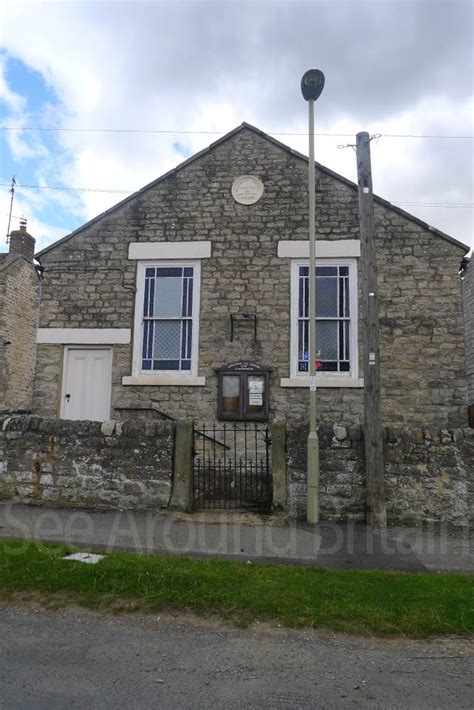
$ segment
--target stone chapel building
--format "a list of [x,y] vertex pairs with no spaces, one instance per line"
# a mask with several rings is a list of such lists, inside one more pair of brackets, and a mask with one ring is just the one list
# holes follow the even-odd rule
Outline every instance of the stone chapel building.
[[[221,418],[282,420],[295,427],[306,421],[308,401],[308,225],[307,158],[246,123],[64,238],[37,253],[45,275],[39,325],[33,408],[37,414],[73,419],[146,418],[151,406],[172,418],[212,421]],[[379,299],[383,424],[389,426],[443,429],[467,426],[467,394],[459,264],[469,247],[376,196],[375,213]],[[361,372],[360,257],[357,185],[319,164],[316,173],[317,292],[318,298],[317,333],[319,348],[318,401],[320,421],[350,426],[362,423],[364,383]],[[254,374],[243,379],[241,370],[251,369]],[[228,368],[227,377],[219,377],[219,371]]]

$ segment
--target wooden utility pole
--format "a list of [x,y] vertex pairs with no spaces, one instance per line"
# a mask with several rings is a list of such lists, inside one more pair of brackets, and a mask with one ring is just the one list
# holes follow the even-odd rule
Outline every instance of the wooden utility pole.
[[375,239],[373,221],[373,197],[370,152],[370,138],[368,132],[359,132],[356,137],[359,205],[359,216],[361,243],[362,303],[364,375],[364,429],[368,523],[375,528],[386,527],[386,514],[383,445],[383,435],[380,400],[380,361],[378,327],[378,302]]

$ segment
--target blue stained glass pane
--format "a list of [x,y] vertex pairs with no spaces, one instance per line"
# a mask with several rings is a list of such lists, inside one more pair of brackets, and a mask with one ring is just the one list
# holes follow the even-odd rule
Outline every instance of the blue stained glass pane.
[[344,321],[340,321],[339,324],[339,359],[342,360],[344,359],[344,354],[345,350],[344,345],[344,337],[345,333],[344,326]]
[[192,315],[193,301],[193,280],[191,277],[188,282],[188,310],[187,315],[190,316]]
[[188,315],[187,310],[188,288],[188,284],[189,282],[187,278],[184,278],[183,282],[182,303],[182,316],[184,316]]
[[148,313],[149,317],[154,315],[154,303],[155,283],[155,279],[150,280],[149,298],[149,302]]
[[186,358],[187,354],[186,352],[187,336],[187,332],[188,322],[185,320],[183,320],[182,323],[181,345],[181,358]]
[[142,354],[142,358],[146,358],[147,356],[148,331],[148,323],[146,320],[143,325],[143,341]]
[[308,363],[306,362],[300,362],[298,368],[299,371],[302,372],[308,372]]
[[151,370],[151,367],[152,361],[148,359],[144,360],[142,360],[142,369],[145,370]]
[[190,358],[192,357],[192,330],[193,326],[192,321],[188,321],[187,340],[187,357]]
[[153,360],[153,370],[179,370],[179,360]]
[[183,271],[183,275],[186,277],[192,277],[193,275],[193,268],[191,267],[185,267]]
[[316,275],[319,276],[337,276],[337,267],[316,267]]
[[308,276],[309,274],[309,267],[300,267],[299,270],[299,275],[302,276]]
[[191,368],[191,361],[189,360],[182,360],[181,365],[181,370],[190,370]]
[[152,358],[153,334],[153,322],[149,321],[145,321],[143,328],[143,339],[142,358]]
[[338,371],[338,362],[334,361],[322,362],[321,365],[321,370],[324,371],[334,372]]
[[150,279],[145,279],[145,288],[144,299],[143,310],[143,314],[145,317],[148,316],[149,298],[149,293]]
[[349,274],[349,267],[345,266],[343,267],[339,267],[339,272],[341,276],[348,276]]
[[145,272],[145,276],[148,277],[154,277],[155,275],[155,269],[153,268],[146,268]]
[[300,320],[298,323],[298,358],[299,360],[303,359],[303,352],[304,348],[303,335],[304,322]]
[[181,277],[183,269],[178,267],[162,267],[156,269],[156,277]]
[[153,354],[153,340],[154,328],[154,324],[151,320],[148,323],[148,347],[146,357],[151,358]]

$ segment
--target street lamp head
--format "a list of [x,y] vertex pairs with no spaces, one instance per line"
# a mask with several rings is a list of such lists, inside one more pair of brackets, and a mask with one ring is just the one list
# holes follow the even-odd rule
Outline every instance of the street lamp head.
[[323,90],[325,82],[325,78],[323,72],[317,69],[311,69],[306,71],[301,80],[301,88],[303,96],[306,101],[318,99]]

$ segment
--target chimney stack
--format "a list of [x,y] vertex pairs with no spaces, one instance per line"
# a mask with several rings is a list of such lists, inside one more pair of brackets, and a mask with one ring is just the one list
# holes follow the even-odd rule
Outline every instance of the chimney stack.
[[30,260],[32,260],[35,252],[35,240],[27,231],[27,220],[23,217],[20,221],[19,229],[15,230],[10,233],[10,242],[9,254],[21,254]]

